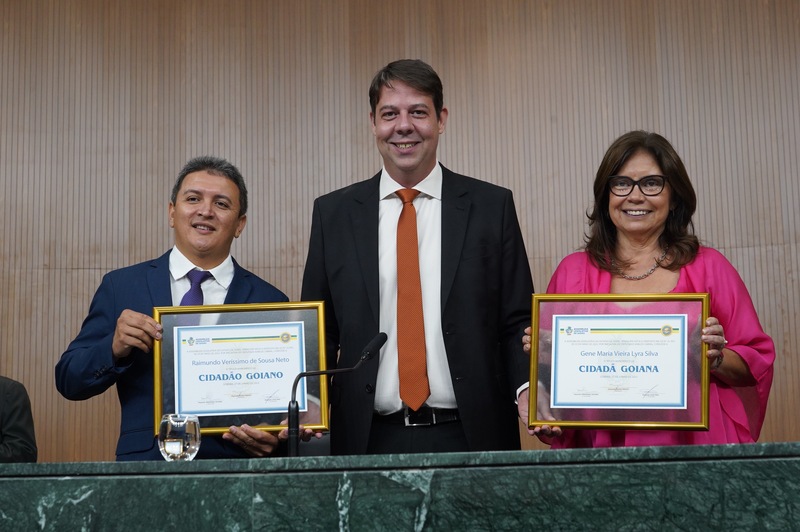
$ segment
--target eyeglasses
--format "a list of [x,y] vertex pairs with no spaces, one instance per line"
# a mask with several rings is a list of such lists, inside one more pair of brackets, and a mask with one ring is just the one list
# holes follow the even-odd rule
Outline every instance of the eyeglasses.
[[663,191],[666,181],[666,177],[659,175],[648,175],[636,181],[626,176],[611,176],[608,181],[610,192],[617,196],[624,197],[630,195],[635,185],[639,187],[640,191],[646,196],[655,196],[659,194]]

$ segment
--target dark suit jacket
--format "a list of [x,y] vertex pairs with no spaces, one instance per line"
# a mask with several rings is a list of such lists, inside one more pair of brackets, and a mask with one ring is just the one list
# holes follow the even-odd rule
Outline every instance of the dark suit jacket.
[[0,376],[0,463],[19,462],[36,462],[38,454],[36,443],[30,400],[24,385],[11,379]]
[[[471,451],[519,449],[520,445],[515,390],[529,379],[529,358],[522,350],[521,337],[524,327],[530,324],[532,284],[530,269],[510,190],[454,173],[443,168],[442,201],[442,266],[441,277],[442,331],[457,404]],[[302,299],[325,301],[328,366],[338,367],[352,367],[366,345],[379,331],[378,214],[380,172],[373,178],[322,196],[315,201],[308,257],[303,280]],[[333,454],[361,454],[366,452],[373,413],[377,363],[372,361],[357,371],[334,376],[331,389],[331,450]]]
[[[66,399],[83,400],[98,395],[116,383],[122,414],[120,435],[116,451],[117,460],[131,460],[162,459],[154,439],[154,424],[153,354],[135,350],[126,358],[116,365],[113,359],[111,347],[117,319],[123,310],[128,309],[151,316],[155,306],[172,306],[169,266],[169,251],[159,258],[110,272],[105,275],[91,303],[89,312],[78,335],[63,354],[56,367],[55,375],[57,389]],[[234,275],[224,303],[286,302],[289,298],[276,288],[234,262]],[[245,457],[240,449],[218,437],[203,437],[197,458]]]

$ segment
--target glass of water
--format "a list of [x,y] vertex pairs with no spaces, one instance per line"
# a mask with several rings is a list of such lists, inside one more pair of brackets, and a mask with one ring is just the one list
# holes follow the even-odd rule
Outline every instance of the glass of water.
[[165,414],[161,419],[158,438],[159,450],[166,461],[191,461],[199,451],[201,438],[199,421],[197,415]]

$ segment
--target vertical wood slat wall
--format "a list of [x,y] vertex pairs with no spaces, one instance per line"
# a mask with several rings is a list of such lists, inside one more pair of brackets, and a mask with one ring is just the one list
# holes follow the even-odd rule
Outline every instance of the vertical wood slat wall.
[[700,197],[695,227],[702,240],[726,253],[748,285],[765,328],[774,336],[778,352],[775,382],[762,441],[800,440],[796,413],[800,368],[791,348],[800,342],[796,325],[800,311],[798,225],[800,149],[800,3],[795,0],[528,0],[411,0],[400,5],[362,0],[263,2],[257,0],[205,1],[0,0],[0,184],[2,188],[0,373],[24,382],[32,396],[41,461],[112,460],[120,418],[114,389],[85,402],[68,402],[54,388],[53,366],[78,329],[104,272],[162,254],[172,242],[165,215],[173,177],[188,158],[205,152],[225,156],[241,168],[252,194],[248,225],[233,251],[239,261],[298,299],[314,197],[373,174],[381,165],[369,130],[367,88],[374,71],[395,58],[418,57],[430,62],[443,78],[450,117],[439,158],[451,168],[513,189],[537,288],[543,290],[560,258],[581,246],[594,171],[609,143],[626,130],[642,128],[664,133],[683,157]]

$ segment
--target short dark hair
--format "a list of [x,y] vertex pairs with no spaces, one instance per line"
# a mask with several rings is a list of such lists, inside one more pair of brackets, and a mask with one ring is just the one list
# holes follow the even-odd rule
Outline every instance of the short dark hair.
[[243,176],[237,168],[227,160],[217,157],[205,155],[193,158],[187,162],[180,172],[173,187],[170,200],[174,206],[177,200],[177,196],[183,181],[187,175],[195,172],[204,171],[214,175],[225,177],[232,181],[236,185],[239,190],[239,217],[246,215],[248,204],[248,195]]
[[629,158],[639,152],[646,152],[654,158],[661,170],[672,193],[670,211],[659,241],[662,248],[669,248],[671,260],[662,266],[674,271],[694,260],[699,248],[699,241],[695,235],[692,219],[697,203],[696,195],[683,162],[669,141],[657,133],[638,130],[626,133],[615,140],[608,149],[597,171],[594,183],[594,205],[588,215],[590,230],[586,238],[585,249],[600,268],[613,272],[617,270],[610,264],[613,259],[618,266],[627,266],[623,260],[616,256],[617,230],[609,215],[609,177],[616,175]]
[[382,87],[392,87],[392,82],[397,81],[403,83],[424,94],[428,95],[432,98],[437,118],[440,118],[443,107],[443,88],[442,83],[438,75],[431,66],[419,59],[402,59],[390,63],[376,73],[371,83],[369,91],[369,98],[371,111],[374,118]]

